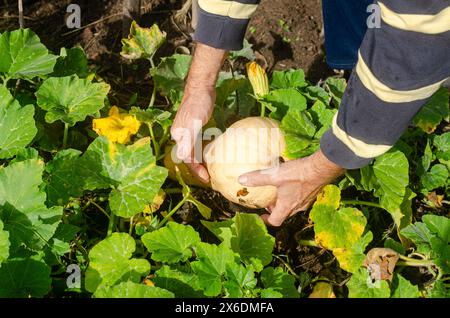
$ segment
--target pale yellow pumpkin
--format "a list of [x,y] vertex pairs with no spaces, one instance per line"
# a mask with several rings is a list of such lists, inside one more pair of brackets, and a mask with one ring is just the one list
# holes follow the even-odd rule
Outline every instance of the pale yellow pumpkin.
[[280,129],[277,121],[268,118],[260,117],[250,117],[239,121],[230,126],[223,134],[219,136],[204,149],[204,157],[207,168],[210,175],[212,188],[221,193],[224,197],[233,202],[251,208],[265,208],[276,200],[276,186],[246,187],[238,183],[238,177],[243,174],[251,171],[267,169],[278,166],[285,148],[284,138]]

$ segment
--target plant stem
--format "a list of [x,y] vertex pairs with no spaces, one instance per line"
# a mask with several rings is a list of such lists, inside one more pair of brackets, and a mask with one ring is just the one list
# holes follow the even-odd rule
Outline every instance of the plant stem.
[[162,227],[177,210],[189,199],[190,194],[186,194],[188,195],[184,196],[182,200],[168,213],[160,223],[158,226],[158,229]]
[[266,107],[264,102],[260,102],[261,108],[261,115],[259,116],[264,117],[265,117]]
[[151,138],[155,153],[155,157],[158,158],[160,153],[160,148],[158,143],[156,139],[154,134],[153,127],[151,124],[148,124],[148,126]]
[[307,246],[316,247],[320,247],[315,241],[311,240],[298,240],[298,244],[300,245]]
[[273,256],[279,260],[286,268],[291,274],[293,276],[298,280],[300,280],[300,276],[297,274],[295,272],[287,262],[283,260],[280,256],[273,254]]
[[182,189],[180,188],[167,188],[169,189],[164,189],[164,192],[167,194],[175,194],[182,193]]
[[62,148],[65,149],[67,144],[68,135],[69,125],[68,123],[65,123],[64,126],[63,143],[63,144]]
[[115,215],[111,210],[108,226],[107,237],[111,236],[112,233],[114,228],[116,219]]
[[[155,101],[156,95],[156,84],[153,78],[153,89],[150,102],[148,107],[150,108],[153,107]],[[153,70],[155,67],[155,65],[153,60],[153,56],[149,58],[150,63]]]
[[94,201],[93,200],[89,200],[88,203],[91,204],[92,204],[98,209],[109,219],[110,219],[110,215],[104,210],[106,209],[104,209]]
[[429,260],[421,260],[413,258],[408,257],[403,255],[399,255],[399,259],[400,257],[401,261],[397,262],[397,265],[402,266],[422,267],[426,267],[434,265],[434,262]]
[[382,206],[380,204],[372,202],[367,201],[353,200],[343,200],[342,199],[341,204],[348,205],[362,205],[374,207],[383,209],[382,208]]

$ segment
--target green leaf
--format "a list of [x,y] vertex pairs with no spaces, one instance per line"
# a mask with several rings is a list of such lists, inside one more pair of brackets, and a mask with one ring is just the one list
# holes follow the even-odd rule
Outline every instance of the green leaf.
[[430,215],[424,215],[422,218],[423,224],[424,222],[431,233],[436,235],[445,242],[450,242],[450,220],[449,218],[444,216]]
[[86,79],[81,79],[76,75],[64,77],[53,77],[45,80],[39,89],[36,93],[38,106],[47,112],[45,116],[46,122],[51,123],[59,120],[71,126],[80,121],[84,121],[87,116],[92,116],[104,107],[104,102],[110,89],[110,85],[103,83],[93,83]]
[[411,240],[416,246],[419,253],[429,254],[431,249],[430,245],[430,241],[432,237],[431,232],[425,224],[420,222],[417,222],[408,226],[401,230],[401,234],[405,237]]
[[15,79],[23,78],[24,79],[31,79],[38,76],[42,76],[51,73],[55,64],[57,57],[48,53],[47,49],[40,41],[37,35],[29,29],[21,29],[10,32],[6,32],[0,35],[0,73],[4,73],[8,77]]
[[434,298],[450,298],[450,286],[440,279],[433,284],[432,289],[428,291],[428,293],[429,297]]
[[138,25],[135,21],[133,21],[130,29],[130,33],[127,39],[122,39],[122,48],[121,55],[126,58],[131,60],[142,58],[151,59],[160,46],[165,42],[166,37],[166,33],[160,30],[157,24],[153,24],[150,28],[143,28]]
[[190,55],[175,54],[170,57],[162,58],[160,64],[156,68],[152,68],[150,72],[157,87],[163,96],[167,96],[175,106],[175,110],[181,101],[183,95],[184,85],[184,80],[188,73],[192,58]]
[[160,229],[146,234],[142,236],[142,241],[146,248],[152,253],[151,258],[156,261],[171,263],[184,262],[193,256],[193,248],[201,241],[198,233],[190,226],[183,225],[173,222],[169,222],[167,225]]
[[325,82],[325,84],[332,98],[332,100],[336,108],[338,108],[341,103],[347,84],[345,79],[341,78],[329,77]]
[[425,174],[421,176],[421,183],[426,193],[440,187],[445,187],[447,180],[449,176],[449,172],[446,166],[442,164],[436,164],[431,167],[430,171],[426,172]]
[[315,126],[319,129],[313,137],[319,140],[327,130],[331,127],[333,118],[338,111],[335,109],[331,109],[327,108],[325,104],[318,99],[308,111],[311,115],[314,121]]
[[22,108],[16,100],[15,101],[5,86],[0,85],[0,131],[2,132],[0,135],[0,159],[10,158],[17,154],[21,150],[31,143],[37,132],[34,119],[34,105],[28,105]]
[[198,260],[191,263],[193,271],[198,275],[200,284],[206,296],[218,296],[222,291],[223,276],[225,276],[227,264],[235,262],[235,257],[233,251],[223,244],[219,246],[205,243],[198,243],[196,251]]
[[266,227],[263,222],[257,214],[236,213],[232,220],[221,222],[210,222],[202,221],[203,224],[220,239],[226,246],[231,248],[234,252],[239,254],[244,262],[249,265],[258,265],[260,262],[262,266],[268,265],[272,259],[272,253],[275,242],[274,238],[268,232]]
[[414,124],[420,128],[425,132],[429,134],[433,133],[442,120],[444,119],[448,120],[450,114],[449,105],[449,93],[447,88],[442,87],[433,95],[429,101],[425,104],[414,118],[413,120]]
[[434,259],[434,263],[438,266],[442,273],[443,274],[450,274],[450,249],[449,242],[444,242],[441,238],[435,237],[430,238],[430,243],[432,251],[432,255]]
[[94,295],[95,298],[174,298],[174,294],[167,290],[161,288],[148,286],[129,281],[127,281],[111,287],[103,286],[97,289]]
[[285,71],[274,71],[272,75],[271,82],[271,86],[276,89],[291,88],[299,88],[306,87],[308,84],[305,79],[304,71],[300,69],[296,70],[291,70]]
[[31,259],[13,259],[1,264],[0,271],[0,298],[18,298],[41,297],[45,296],[50,290],[52,281],[50,277],[51,268],[43,262]]
[[408,160],[404,154],[395,148],[375,159],[375,162],[373,166],[373,172],[377,180],[377,183],[379,187],[375,192],[375,196],[379,197],[381,205],[387,210],[390,211],[395,210],[403,203],[406,192],[406,188],[409,183],[409,167]]
[[37,251],[44,247],[54,234],[62,216],[62,207],[55,207],[48,209],[45,204],[46,197],[44,192],[41,191],[42,183],[43,162],[35,159],[10,164],[7,168],[0,168],[0,218],[4,224],[5,230],[9,231],[11,246],[10,252],[11,254],[18,249],[20,245],[24,245],[29,249]]
[[424,154],[423,155],[418,162],[418,166],[417,173],[421,178],[430,167],[433,160],[433,154],[431,149],[430,142],[428,139],[427,142],[426,146],[424,150]]
[[84,51],[81,47],[75,47],[69,49],[61,48],[59,57],[54,68],[52,76],[63,77],[77,74],[79,78],[83,78],[87,77],[89,72],[88,65],[88,61],[86,55]]
[[433,143],[434,145],[437,149],[438,150],[436,154],[437,158],[442,160],[449,161],[450,159],[450,132],[448,132],[441,135],[435,136]]
[[176,298],[197,298],[204,297],[203,293],[200,286],[198,276],[191,272],[188,272],[177,269],[172,268],[164,264],[159,270],[155,272],[155,277],[152,279],[156,286],[166,289],[174,293]]
[[348,298],[389,298],[391,293],[388,282],[383,280],[378,280],[373,282],[367,269],[361,268],[353,274],[347,285],[349,292]]
[[[167,176],[167,169],[157,166],[155,162],[156,160],[151,150],[149,138],[144,138],[139,140],[132,145],[127,146],[119,144],[112,144],[104,137],[98,137],[91,144],[83,157],[83,162],[90,170],[95,171],[102,176],[109,180],[109,185],[113,187],[109,197],[109,203],[112,212],[119,216],[126,217],[131,217],[143,210],[146,204],[150,203],[157,194]],[[91,188],[105,188],[104,180],[99,179],[98,175],[93,175],[93,180],[87,180]]]
[[237,58],[241,57],[245,58],[249,60],[253,60],[255,59],[255,55],[252,48],[252,44],[251,44],[246,40],[248,39],[244,39],[243,43],[243,47],[241,50],[237,51],[230,51],[228,55],[228,59],[232,61],[236,60]]
[[112,235],[95,245],[89,252],[89,266],[86,272],[85,285],[86,289],[90,292],[95,292],[99,286],[103,286],[110,287],[126,281],[139,282],[142,276],[147,275],[150,270],[150,265],[147,260],[132,258],[132,255],[136,247],[135,240],[129,235],[125,233],[113,233]]
[[320,101],[326,105],[330,105],[330,99],[331,99],[327,92],[321,87],[319,86],[308,86],[302,90],[302,94],[309,100],[314,101],[312,102],[319,101]]
[[9,255],[9,249],[10,245],[9,236],[9,232],[4,230],[4,226],[2,221],[0,219],[0,266],[4,261],[8,259]]
[[261,298],[283,298],[283,294],[279,292],[272,288],[267,288],[262,290],[261,291],[261,295],[260,293]]
[[288,274],[281,269],[283,268],[277,267],[278,268],[266,267],[261,273],[261,280],[265,288],[269,288],[273,290],[282,294],[284,298],[299,298],[299,294],[295,286],[295,278],[291,275]]
[[238,89],[245,85],[248,80],[242,76],[237,77],[233,76],[230,72],[224,73],[226,72],[221,72],[217,81],[216,86],[216,97],[215,104],[219,107],[224,107],[229,97],[235,93]]
[[392,284],[392,293],[391,298],[419,298],[421,295],[417,286],[413,285],[407,280],[398,274],[397,273],[394,277]]
[[286,147],[284,155],[290,159],[296,159],[313,153],[318,147],[319,143],[312,140],[313,137],[316,131],[316,128],[309,113],[305,111],[299,111],[296,109],[289,109],[288,113],[283,117],[280,128],[283,132],[286,144]]
[[243,295],[245,295],[246,291],[256,288],[257,280],[252,269],[244,267],[242,264],[231,263],[227,264],[226,273],[226,281],[224,284],[228,297],[235,298],[242,298]]
[[306,109],[307,105],[306,99],[297,89],[293,88],[282,88],[280,89],[272,90],[264,97],[264,101],[270,104],[277,109],[276,111],[271,113],[270,117],[279,120],[283,118],[290,109],[295,109],[298,111],[302,111]]

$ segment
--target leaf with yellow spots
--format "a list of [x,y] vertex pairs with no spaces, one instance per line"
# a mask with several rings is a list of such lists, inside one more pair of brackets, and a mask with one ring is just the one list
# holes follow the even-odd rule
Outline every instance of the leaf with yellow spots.
[[333,291],[333,286],[330,284],[326,282],[319,282],[314,285],[314,287],[312,293],[310,294],[308,298],[336,298],[336,297]]
[[[143,138],[139,140],[132,145],[127,146],[120,144],[114,144],[110,142],[104,137],[99,137],[90,145],[83,158],[83,163],[98,174],[108,180],[107,184],[107,188],[112,188],[109,198],[110,207],[112,212],[119,216],[126,217],[131,217],[140,212],[142,212],[145,206],[154,200],[167,176],[167,170],[162,167],[156,166],[156,159],[151,150],[149,138]],[[105,180],[103,182],[93,188],[105,188]],[[114,146],[113,157],[111,149],[112,144]]]
[[130,33],[127,39],[122,39],[122,48],[121,55],[128,59],[151,58],[155,53],[159,47],[163,44],[166,38],[166,33],[160,30],[157,24],[152,25],[150,28],[143,28],[138,25],[135,21],[133,21],[130,29]]
[[126,113],[120,113],[118,107],[114,106],[110,108],[109,117],[105,118],[93,119],[93,129],[98,135],[102,136],[106,136],[110,142],[124,144],[129,142],[131,137],[137,133],[141,124],[134,115],[130,115]]
[[362,237],[367,221],[362,212],[355,208],[351,208],[347,207],[339,209],[340,199],[340,191],[338,186],[330,185],[325,187],[312,208],[310,215],[311,220],[314,222],[315,238],[316,243],[332,251],[338,260],[342,268],[347,271],[352,272],[356,271],[361,266],[364,259],[364,249],[372,239],[372,234],[370,231]]

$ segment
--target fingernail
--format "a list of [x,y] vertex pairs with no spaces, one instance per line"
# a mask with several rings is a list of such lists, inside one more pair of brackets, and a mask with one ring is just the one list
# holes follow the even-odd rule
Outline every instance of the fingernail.
[[247,183],[248,179],[248,177],[244,175],[242,177],[241,175],[238,179],[239,183],[246,185],[245,184]]

